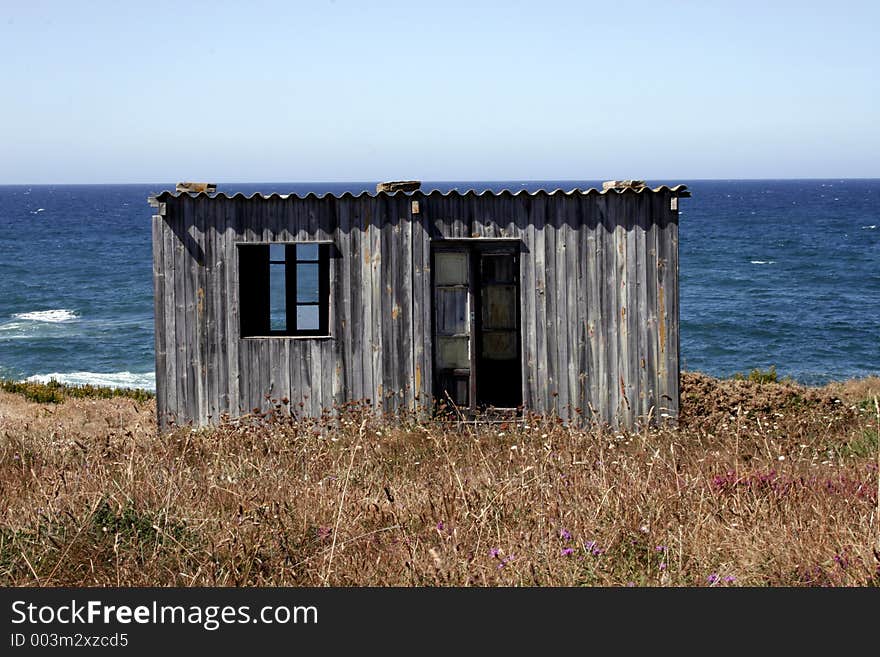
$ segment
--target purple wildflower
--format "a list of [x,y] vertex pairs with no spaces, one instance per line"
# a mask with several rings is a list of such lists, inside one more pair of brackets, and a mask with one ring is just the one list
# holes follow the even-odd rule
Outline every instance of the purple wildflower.
[[596,541],[588,541],[584,544],[584,548],[588,551],[593,550],[596,546],[597,545]]
[[716,573],[711,573],[707,578],[707,581],[711,586],[719,581],[719,575]]
[[498,548],[492,548],[490,551],[490,557],[494,558],[498,558],[499,552],[500,554],[500,549]]
[[572,555],[574,551],[572,547],[567,547],[562,550],[561,553],[562,556],[568,556]]
[[655,551],[659,552],[663,552],[667,551],[668,547],[663,545],[659,545],[655,547]]
[[564,528],[560,530],[560,537],[564,540],[569,541],[567,540],[571,540],[572,536],[570,532],[566,529],[564,529]]
[[736,581],[736,577],[732,575],[729,575],[724,578],[725,583],[732,583]]
[[667,567],[667,565],[665,562],[661,562],[659,565],[659,570],[661,571],[665,571]]
[[442,531],[444,529],[444,525],[443,521],[439,521],[436,526],[436,528],[438,531]]

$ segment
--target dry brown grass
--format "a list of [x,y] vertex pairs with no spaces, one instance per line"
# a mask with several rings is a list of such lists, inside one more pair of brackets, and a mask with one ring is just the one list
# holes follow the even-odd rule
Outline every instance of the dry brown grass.
[[598,427],[571,429],[551,419],[526,418],[524,423],[476,427],[378,417],[354,404],[338,416],[314,421],[256,418],[205,431],[181,430],[156,438],[153,402],[72,399],[57,405],[36,405],[0,392],[0,584],[56,586],[492,585],[859,586],[880,584],[880,558],[873,548],[878,532],[878,412],[865,395],[877,387],[860,381],[815,390],[787,384],[722,381],[693,374],[684,376],[682,426],[625,433]]

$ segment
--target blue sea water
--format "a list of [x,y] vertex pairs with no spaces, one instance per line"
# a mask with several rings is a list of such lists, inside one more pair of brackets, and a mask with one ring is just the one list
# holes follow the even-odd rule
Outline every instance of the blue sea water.
[[[779,373],[810,384],[880,373],[880,179],[776,180],[649,181],[653,184],[686,182],[694,196],[680,203],[681,368],[721,376],[775,365]],[[145,185],[37,186],[0,186],[0,377],[154,388],[150,209],[145,198],[173,184]],[[374,187],[374,183],[220,184],[221,192],[356,192]],[[423,188],[535,189],[602,186],[600,181],[425,182]]]

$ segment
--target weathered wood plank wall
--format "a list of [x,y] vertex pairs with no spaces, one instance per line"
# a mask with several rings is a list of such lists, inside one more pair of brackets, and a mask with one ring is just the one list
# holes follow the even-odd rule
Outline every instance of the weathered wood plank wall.
[[[237,417],[288,398],[292,412],[313,416],[347,400],[368,399],[375,406],[413,409],[431,402],[433,375],[431,323],[431,242],[440,239],[517,238],[522,241],[520,263],[523,402],[529,410],[572,418],[594,418],[612,424],[632,425],[644,418],[676,418],[679,404],[678,251],[678,214],[670,204],[681,192],[662,187],[656,191],[595,193],[431,193],[253,198],[164,193],[157,200],[165,212],[153,218],[157,407],[162,429],[175,423],[213,424],[225,414]],[[331,241],[334,246],[330,269],[330,338],[275,337],[239,338],[238,244],[271,241]]]

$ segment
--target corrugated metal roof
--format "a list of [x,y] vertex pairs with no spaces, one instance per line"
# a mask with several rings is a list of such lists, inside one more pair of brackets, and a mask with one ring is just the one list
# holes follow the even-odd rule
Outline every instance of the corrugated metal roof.
[[292,193],[286,194],[276,193],[264,194],[256,192],[248,196],[242,193],[227,194],[223,192],[210,194],[203,192],[179,192],[165,191],[150,197],[151,201],[161,202],[171,198],[176,198],[186,195],[192,197],[206,196],[211,198],[242,199],[261,199],[265,200],[294,198],[299,199],[319,199],[330,197],[337,199],[402,195],[409,196],[418,195],[428,197],[437,195],[445,197],[474,195],[479,197],[488,196],[517,196],[521,195],[534,196],[545,195],[549,196],[558,195],[570,196],[577,195],[602,195],[614,193],[619,194],[631,193],[635,194],[672,192],[679,197],[690,197],[686,185],[680,184],[671,187],[663,185],[653,188],[648,187],[599,190],[593,187],[586,189],[574,188],[568,191],[558,188],[551,190],[539,189],[531,192],[524,189],[515,190],[505,189],[497,191],[488,188],[481,190],[470,188],[464,190],[452,189],[445,192],[438,189],[428,190],[385,192],[371,192],[367,190],[356,194],[348,191],[337,194],[330,192],[320,194],[313,192],[302,194]]

